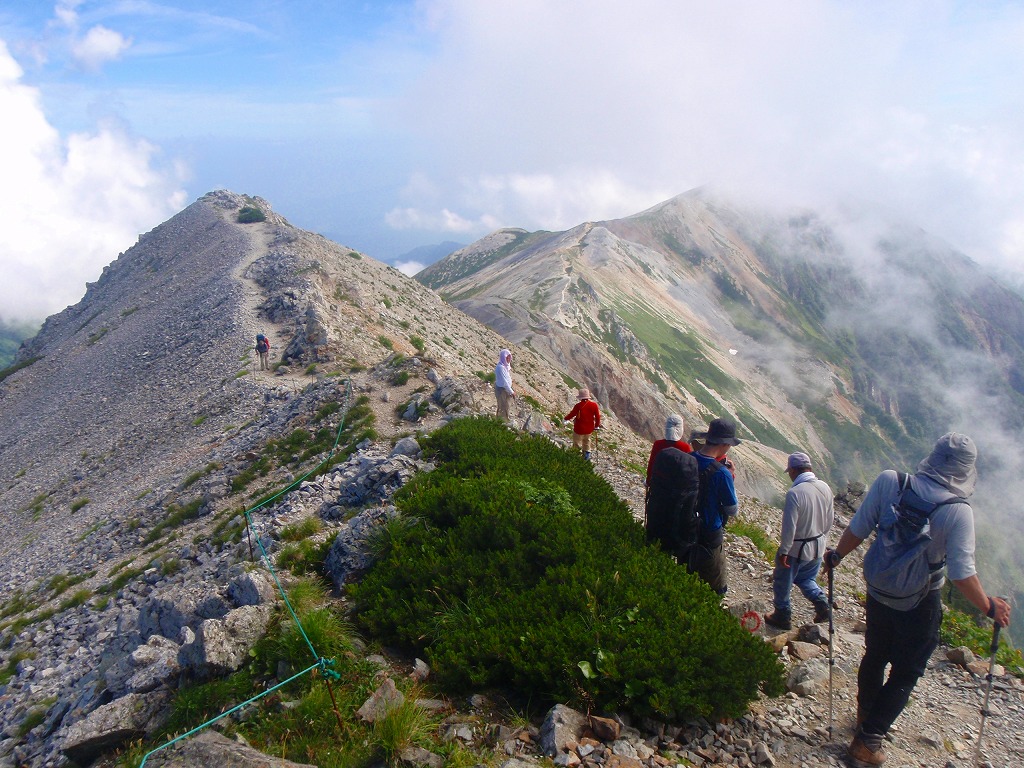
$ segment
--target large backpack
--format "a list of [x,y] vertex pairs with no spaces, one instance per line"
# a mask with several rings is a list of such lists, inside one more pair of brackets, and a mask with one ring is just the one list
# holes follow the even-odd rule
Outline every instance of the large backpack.
[[260,353],[264,353],[269,351],[269,344],[268,340],[264,334],[261,333],[256,335],[256,351]]
[[939,507],[955,503],[966,503],[965,499],[958,497],[935,503],[925,501],[910,487],[908,474],[898,473],[899,494],[893,503],[882,514],[878,523],[875,538],[864,557],[864,575],[874,597],[884,604],[896,610],[907,611],[917,606],[928,593],[933,574],[944,566],[944,560],[933,567],[928,560],[928,546],[931,541],[930,530],[930,517]]
[[645,526],[647,542],[659,542],[663,550],[682,559],[697,538],[699,523],[696,512],[699,482],[699,470],[697,459],[673,446],[660,450],[653,461],[645,508]]

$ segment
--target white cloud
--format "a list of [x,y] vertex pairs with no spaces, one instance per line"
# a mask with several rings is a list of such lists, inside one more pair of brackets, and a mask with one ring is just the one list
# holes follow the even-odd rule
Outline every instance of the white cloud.
[[21,83],[22,72],[0,39],[0,146],[0,167],[4,168],[4,184],[0,184],[0,251],[4,257],[4,280],[0,282],[0,306],[5,319],[40,319],[81,298],[87,281],[95,280],[103,267],[134,242],[138,234],[161,222],[184,204],[184,194],[178,187],[178,172],[155,168],[156,147],[128,135],[114,124],[100,125],[95,131],[73,133],[64,137],[46,120],[38,91]]
[[97,71],[107,62],[117,60],[131,46],[131,40],[117,32],[100,25],[96,25],[88,30],[85,36],[73,41],[71,47],[72,54],[79,64],[90,71]]
[[409,276],[413,276],[424,269],[426,265],[417,261],[412,260],[395,263],[395,268],[404,274]]
[[786,3],[727,3],[595,0],[586,6],[535,0],[505,6],[466,0],[426,0],[421,3],[423,30],[435,43],[402,97],[391,102],[393,130],[405,130],[421,150],[417,173],[429,180],[430,200],[406,197],[402,203],[415,210],[453,209],[466,222],[490,216],[517,227],[565,227],[589,219],[627,215],[654,201],[705,183],[754,193],[763,200],[820,206],[846,198],[869,200],[952,241],[982,261],[1024,264],[1018,242],[1019,200],[1024,198],[1024,45],[1024,8],[1017,4],[975,6],[962,3],[851,4],[827,0],[798,0]]
[[446,208],[436,212],[429,212],[414,208],[395,208],[385,214],[385,222],[394,229],[420,229],[432,231],[455,232],[468,232],[480,229],[483,224],[479,221],[471,221]]

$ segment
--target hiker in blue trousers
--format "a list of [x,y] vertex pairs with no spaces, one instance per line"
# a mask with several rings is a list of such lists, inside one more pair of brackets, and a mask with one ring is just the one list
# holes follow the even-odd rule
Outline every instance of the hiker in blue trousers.
[[832,489],[814,475],[809,455],[797,451],[788,457],[786,471],[793,483],[786,495],[782,519],[780,545],[776,556],[773,577],[773,592],[774,612],[765,617],[765,622],[772,627],[787,630],[791,628],[792,611],[790,597],[794,583],[815,607],[814,623],[829,621],[829,601],[816,580],[826,546],[828,534],[834,523],[834,506]]

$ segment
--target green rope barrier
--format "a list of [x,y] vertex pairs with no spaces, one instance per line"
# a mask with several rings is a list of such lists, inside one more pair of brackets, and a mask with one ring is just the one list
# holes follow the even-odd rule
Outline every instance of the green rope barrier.
[[[334,660],[325,658],[319,655],[305,631],[282,585],[268,553],[258,535],[256,539],[261,552],[261,557],[270,572],[287,608],[301,635],[316,661],[309,667],[267,690],[243,702],[185,733],[146,753],[138,768],[143,768],[149,756],[174,744],[208,727],[214,723],[292,682],[314,670],[319,670],[329,684],[330,680],[340,680],[340,675],[334,668]],[[264,507],[292,490],[330,461],[337,449],[346,422],[352,391],[351,380],[347,380],[344,401],[345,416],[343,416],[337,430],[334,442],[326,457],[318,465],[274,495],[265,499],[253,507],[243,511],[248,527],[252,529],[252,513]]]
[[204,729],[248,705],[273,692],[316,669],[320,666],[318,662],[258,695],[243,702],[185,733],[178,736],[145,754],[138,768],[143,768],[151,755],[164,749]]

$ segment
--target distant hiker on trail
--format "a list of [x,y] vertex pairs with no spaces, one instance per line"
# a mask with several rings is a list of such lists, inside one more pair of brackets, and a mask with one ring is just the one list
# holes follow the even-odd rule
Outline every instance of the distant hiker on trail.
[[573,420],[573,446],[582,450],[584,459],[589,460],[591,456],[590,445],[590,437],[593,432],[601,427],[601,417],[598,405],[591,397],[588,389],[584,388],[578,390],[578,401],[571,411],[564,417],[564,421]]
[[684,425],[683,418],[675,413],[667,417],[665,425],[665,438],[657,440],[653,443],[648,462],[645,485],[650,488],[652,469],[655,459],[659,452],[669,447],[675,448],[685,453],[690,453],[692,450],[690,444],[682,440]]
[[495,376],[494,387],[497,405],[496,410],[497,417],[505,421],[509,421],[511,404],[515,396],[512,386],[511,375],[512,355],[509,349],[502,349],[499,354],[499,360],[495,368]]
[[776,556],[773,578],[773,592],[774,612],[764,618],[766,623],[779,629],[787,630],[791,628],[791,592],[794,583],[815,607],[814,623],[827,622],[829,617],[829,605],[827,597],[816,580],[826,546],[827,536],[834,523],[833,493],[827,484],[814,475],[809,455],[797,451],[789,456],[786,469],[792,484],[786,495],[782,518],[780,545]]
[[256,339],[255,350],[259,356],[261,370],[270,370],[269,357],[270,343],[268,337],[262,333],[258,333]]
[[729,468],[721,461],[731,446],[739,445],[741,441],[736,438],[736,428],[733,423],[723,419],[715,419],[710,424],[704,439],[704,445],[692,455],[697,459],[700,478],[696,509],[700,524],[697,542],[689,557],[688,568],[706,582],[722,597],[727,593],[726,561],[723,548],[724,530],[728,518],[736,514],[738,509],[738,502],[733,483],[733,475]]
[[[857,732],[848,750],[851,758],[860,765],[875,766],[884,763],[883,739],[907,703],[938,642],[942,613],[940,590],[944,582],[943,565],[953,583],[972,605],[1002,626],[1009,626],[1011,609],[1006,601],[988,596],[975,570],[974,514],[967,500],[975,490],[977,449],[970,436],[950,432],[939,439],[912,476],[890,470],[883,471],[875,480],[836,547],[825,554],[826,573],[877,529],[875,539],[866,553],[863,567],[867,588],[865,650],[858,673]],[[891,663],[888,679],[884,679],[885,668]],[[898,532],[910,533],[899,542]]]

